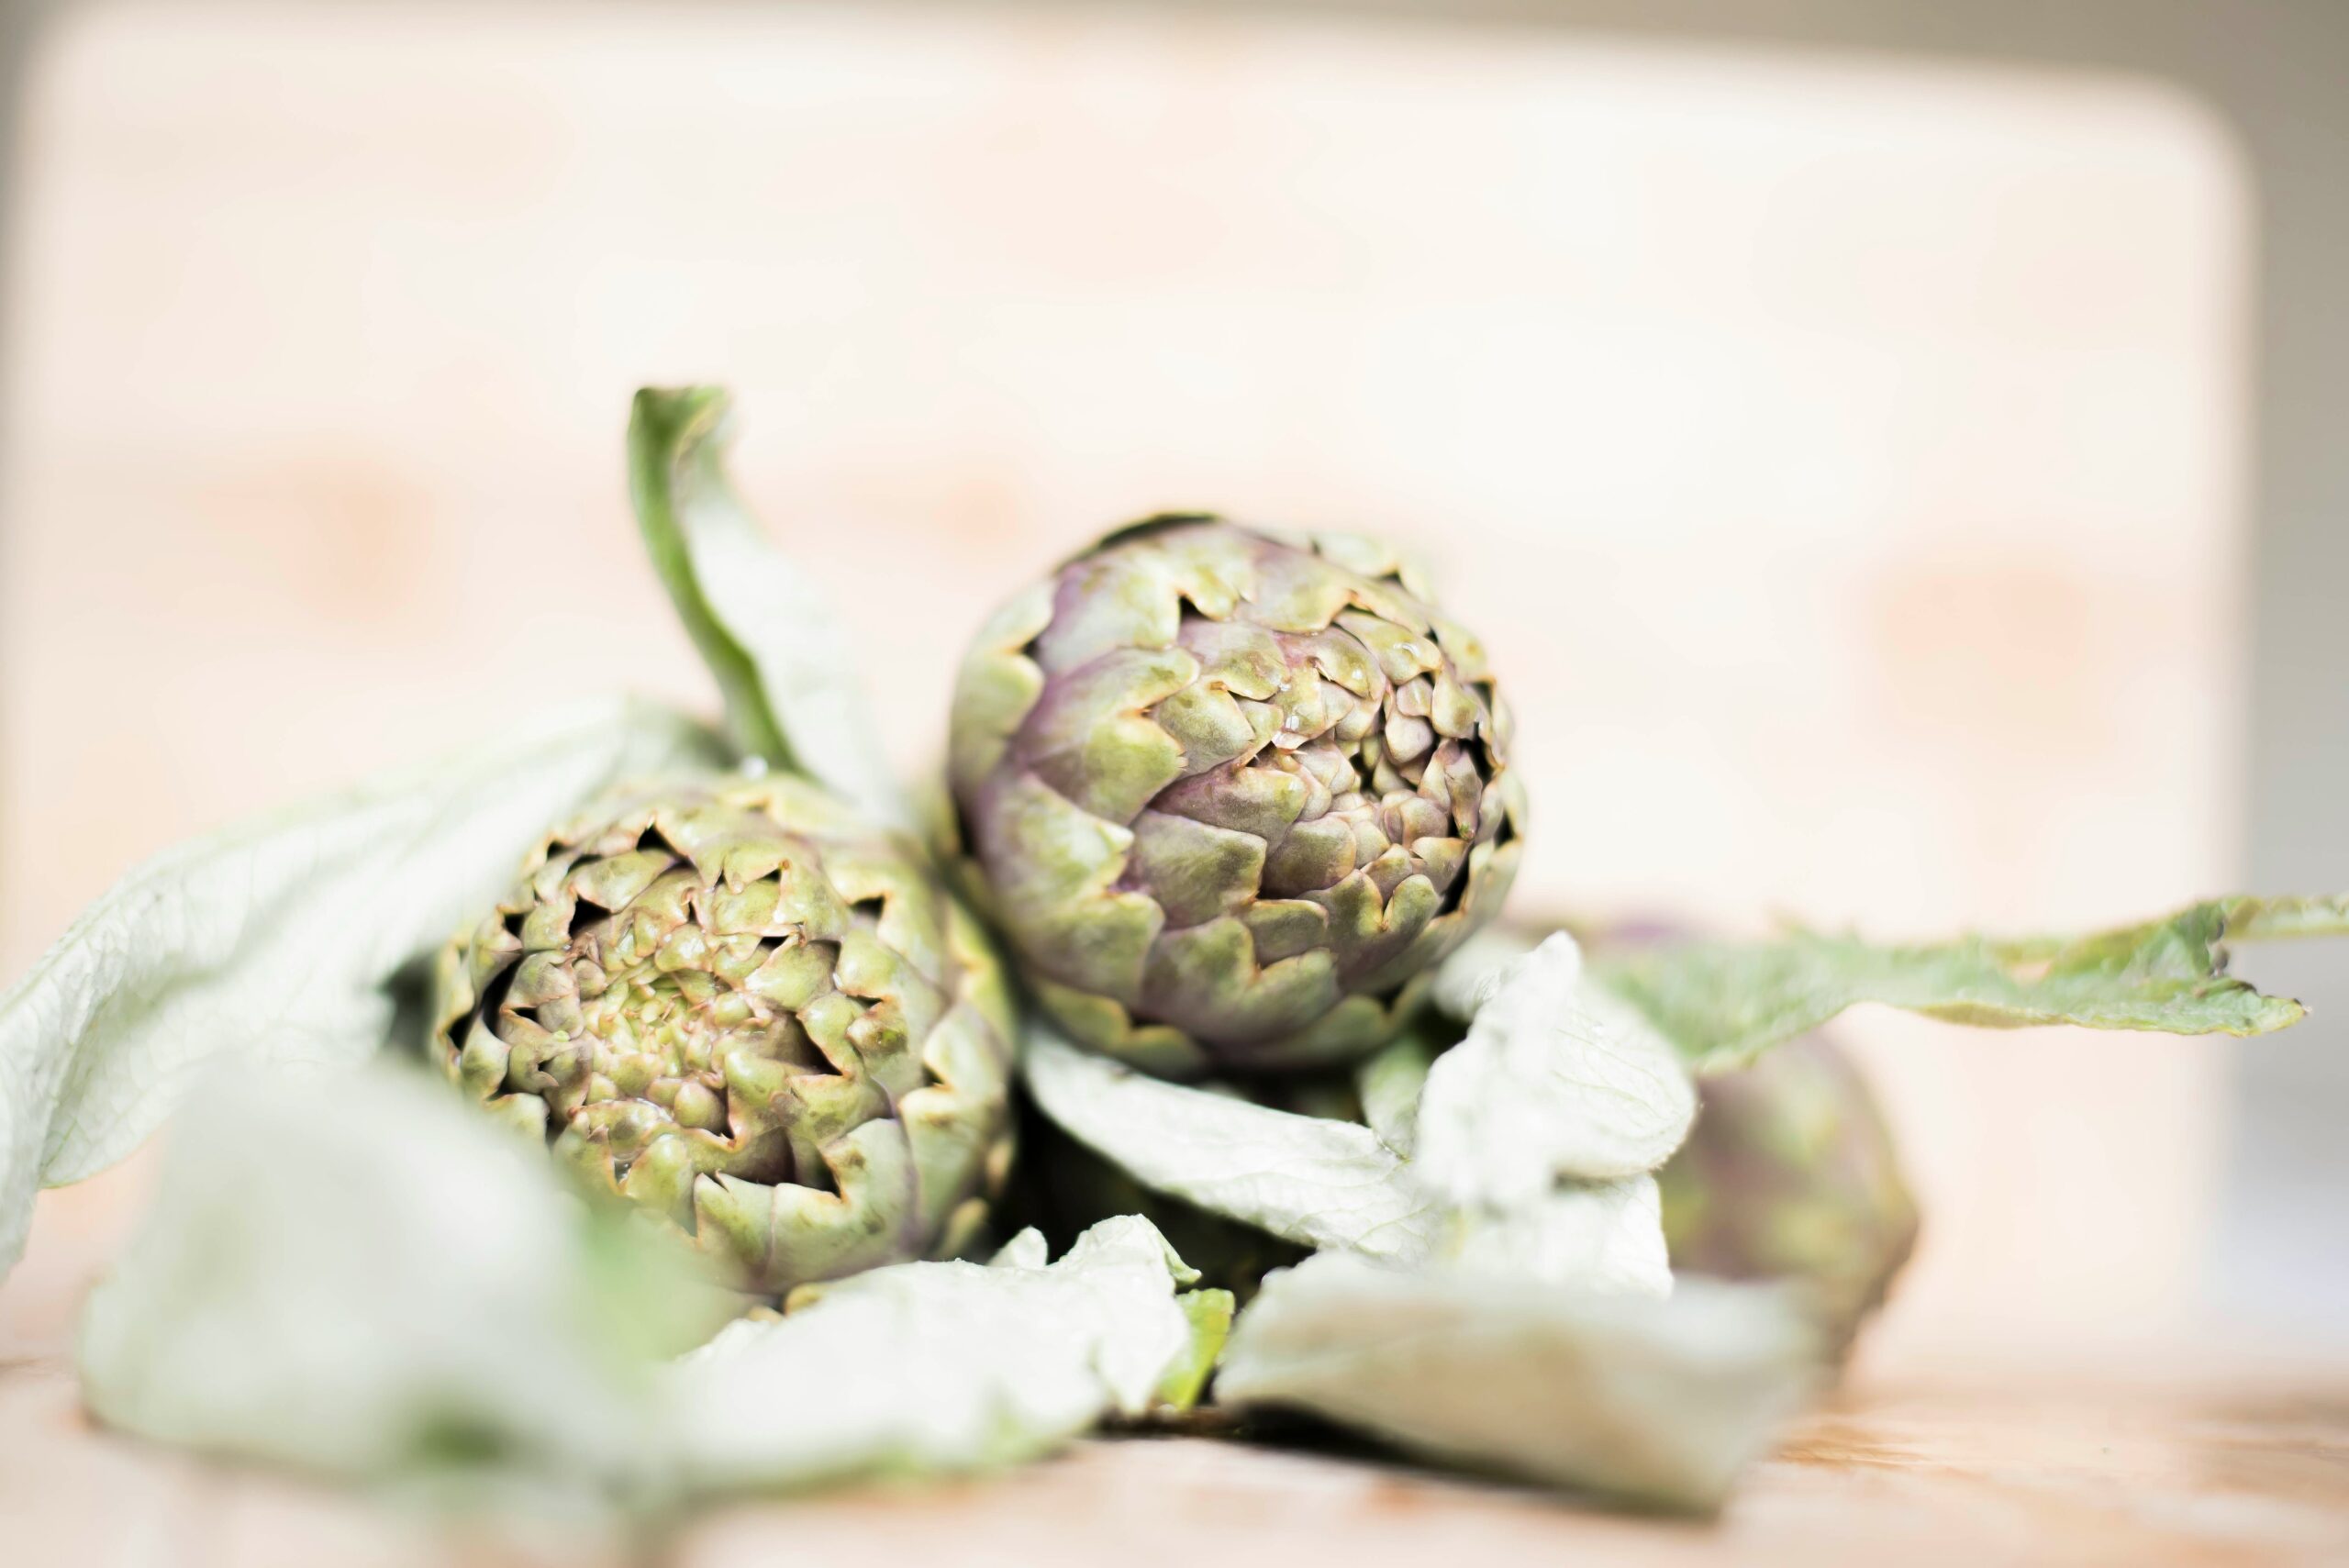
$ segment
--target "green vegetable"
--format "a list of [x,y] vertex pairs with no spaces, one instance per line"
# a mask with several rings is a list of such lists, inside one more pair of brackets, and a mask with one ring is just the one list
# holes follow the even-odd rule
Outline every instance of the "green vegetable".
[[1359,1059],[1392,1036],[1424,998],[1431,967],[1499,908],[1520,856],[1521,789],[1508,763],[1508,721],[1477,640],[1433,607],[1415,570],[1375,542],[1345,536],[1289,537],[1204,516],[1167,516],[1117,531],[998,611],[965,658],[954,700],[950,773],[976,886],[1019,954],[1038,1000],[1079,1041],[1162,1074],[1315,1065]]
[[977,1231],[1009,1162],[1010,1001],[988,943],[907,843],[866,823],[805,780],[779,778],[645,786],[553,832],[529,859],[514,891],[443,955],[433,1048],[454,1081],[537,1136],[593,1181],[675,1221],[743,1287],[770,1295],[882,1263],[960,1251]]

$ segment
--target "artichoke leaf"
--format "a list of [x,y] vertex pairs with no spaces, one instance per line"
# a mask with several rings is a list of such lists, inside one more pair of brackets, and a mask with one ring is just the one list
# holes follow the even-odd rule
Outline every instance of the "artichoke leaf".
[[1635,1011],[1587,981],[1575,939],[1561,930],[1491,974],[1463,1043],[1435,1060],[1419,1096],[1413,1163],[1417,1174],[1456,1206],[1520,1210],[1542,1199],[1561,1178],[1606,1182],[1638,1176],[1661,1165],[1686,1137],[1697,1109],[1694,1087],[1669,1043]]
[[1379,1133],[1354,1122],[1275,1109],[1209,1089],[1157,1080],[1069,1044],[1043,1025],[1031,1023],[1023,1062],[1026,1082],[1038,1105],[1060,1128],[1146,1187],[1316,1251],[1341,1251],[1388,1262],[1657,1296],[1671,1288],[1654,1183],[1643,1173],[1614,1182],[1553,1182],[1502,1206],[1457,1205]]
[[1703,1513],[1718,1507],[1744,1466],[1766,1451],[1781,1423],[1802,1408],[1821,1379],[1817,1338],[1793,1302],[1773,1289],[1694,1281],[1665,1301],[1448,1269],[1397,1269],[1358,1256],[1325,1252],[1272,1275],[1237,1320],[1215,1388],[1219,1404],[1303,1410],[1441,1462],[1658,1507]]
[[1523,1280],[1550,1281],[1584,1290],[1662,1297],[1671,1295],[1675,1283],[1668,1257],[1660,1189],[1655,1176],[1642,1174],[1615,1182],[1565,1182],[1530,1203],[1500,1211],[1474,1211],[1461,1218],[1434,1260],[1448,1270]]
[[385,982],[499,894],[534,835],[624,778],[727,762],[716,739],[699,725],[649,703],[618,699],[553,714],[468,751],[168,849],[135,869],[80,917],[0,1004],[0,1272],[20,1254],[37,1187],[82,1180],[125,1156],[164,1119],[210,1062],[280,1066],[350,1065],[379,1049],[393,1020]]
[[688,633],[720,688],[730,731],[741,750],[782,769],[803,773],[894,828],[911,828],[913,813],[885,755],[848,640],[819,586],[775,547],[738,497],[724,470],[731,397],[720,387],[696,386],[678,389],[642,388],[635,395],[628,439],[630,491],[648,553]]
[[1404,1260],[1426,1256],[1445,1233],[1445,1214],[1406,1173],[1407,1161],[1370,1129],[1349,1121],[1285,1112],[1207,1089],[1159,1080],[1069,1043],[1041,1022],[1031,1022],[1022,1057],[1023,1078],[1040,1107],[1063,1129],[1146,1186],[1303,1246]]
[[1432,1044],[1419,1030],[1411,1029],[1363,1062],[1355,1071],[1355,1088],[1362,1104],[1364,1121],[1383,1142],[1408,1159],[1415,1150],[1419,1099],[1435,1055]]
[[662,1360],[707,1336],[738,1305],[699,1279],[682,1246],[660,1230],[581,1202],[537,1151],[430,1081],[384,1062],[328,1081],[216,1074],[172,1123],[156,1203],[87,1304],[78,1353],[83,1398],[99,1419],[150,1439],[352,1481],[428,1488],[452,1504],[562,1495],[591,1511],[636,1485],[640,1412],[653,1396]]
[[1215,1327],[1211,1309],[1200,1323],[1176,1295],[1195,1276],[1146,1219],[1124,1216],[1094,1225],[1056,1262],[1045,1263],[1042,1237],[1024,1231],[990,1262],[916,1262],[878,1269],[813,1289],[811,1299],[779,1318],[738,1321],[674,1368],[663,1392],[661,1443],[683,1493],[790,1489],[851,1479],[986,1472],[1038,1456],[1080,1435],[1109,1414],[1141,1416],[1189,1368]]
[[743,1299],[715,1285],[680,1240],[623,1207],[584,1201],[530,1148],[420,1076],[381,1063],[329,1081],[219,1078],[174,1121],[159,1201],[87,1307],[78,1356],[84,1398],[101,1420],[153,1440],[391,1489],[448,1507],[550,1509],[600,1529],[629,1515],[660,1519],[696,1497],[868,1478],[988,1470],[1051,1449],[1115,1412],[1136,1416],[1168,1396],[1194,1396],[1230,1317],[1220,1292],[1177,1293],[1196,1277],[1145,1220],[1118,1218],[1093,1227],[1056,1262],[1030,1231],[990,1263],[926,1262],[885,1267],[799,1293],[788,1315],[733,1318]]
[[2059,1024],[2186,1034],[2257,1035],[2291,1026],[2305,1014],[2299,1002],[2267,995],[2227,973],[2230,941],[2349,934],[2349,895],[2265,898],[2240,896],[2203,902],[2156,920],[2077,937],[1990,938],[1973,934],[1938,944],[1887,947],[1852,937],[1796,929],[1773,940],[1660,945],[1602,954],[1591,964],[1592,978],[1642,1012],[1698,1075],[1730,1070],[1864,1002],[1879,1003],[1978,1027],[2016,1028]]

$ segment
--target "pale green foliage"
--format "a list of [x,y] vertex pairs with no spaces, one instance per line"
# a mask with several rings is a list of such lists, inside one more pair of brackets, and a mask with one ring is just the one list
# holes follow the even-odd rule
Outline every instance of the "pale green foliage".
[[1217,1385],[1220,1402],[1305,1409],[1440,1460],[1657,1506],[1699,1511],[1718,1507],[1742,1467],[1766,1449],[1778,1425],[1802,1407],[1818,1381],[1817,1345],[1794,1305],[1768,1290],[1694,1283],[1666,1300],[1444,1270],[1398,1270],[1353,1256],[1327,1252],[1270,1277],[1236,1326]]
[[1355,1069],[1354,1079],[1365,1123],[1385,1145],[1408,1158],[1414,1151],[1420,1095],[1435,1057],[1430,1041],[1422,1032],[1414,1029],[1381,1050]]
[[1534,1203],[1563,1177],[1610,1182],[1653,1171],[1681,1143],[1695,1114],[1695,1090],[1669,1044],[1620,1000],[1587,982],[1574,938],[1561,931],[1497,972],[1462,1043],[1434,1061],[1419,1099],[1415,1157],[1420,1178],[1457,1204],[1506,1208]]
[[724,471],[730,397],[719,388],[703,386],[672,390],[646,388],[636,395],[629,437],[630,487],[650,558],[720,688],[730,728],[742,750],[786,771],[800,772],[892,828],[910,827],[910,809],[880,747],[870,702],[829,596],[773,544],[736,495]]
[[0,1006],[0,1270],[19,1254],[37,1186],[79,1181],[123,1157],[163,1120],[206,1066],[221,1061],[264,1068],[351,1065],[381,1047],[393,1015],[384,983],[497,895],[534,836],[623,777],[721,763],[714,738],[691,722],[643,703],[606,702],[516,726],[494,743],[172,848],[137,868],[81,917]]
[[1041,1237],[1023,1232],[990,1263],[913,1263],[861,1273],[824,1287],[813,1302],[779,1319],[737,1322],[679,1366],[666,1392],[665,1450],[684,1490],[768,1489],[877,1475],[938,1474],[1000,1468],[1060,1446],[1112,1412],[1136,1417],[1150,1407],[1163,1378],[1195,1356],[1193,1318],[1176,1300],[1175,1286],[1195,1277],[1146,1220],[1128,1216],[1094,1226],[1056,1262],[1045,1264]]
[[1041,1106],[1063,1129],[1147,1186],[1305,1246],[1402,1259],[1424,1257],[1442,1235],[1443,1214],[1405,1173],[1405,1160],[1368,1128],[1348,1122],[1280,1111],[1230,1095],[1160,1080],[1066,1042],[1040,1023],[1031,1023],[1023,1055],[1023,1078]]
[[84,1398],[100,1419],[150,1438],[359,1479],[572,1474],[591,1494],[629,1481],[637,1413],[651,1396],[656,1354],[684,1351],[730,1316],[735,1304],[698,1280],[660,1231],[591,1213],[533,1150],[421,1075],[381,1065],[326,1084],[218,1076],[173,1124],[157,1203],[87,1307],[79,1354]]
[[1437,1259],[1451,1270],[1521,1280],[1551,1281],[1584,1290],[1664,1296],[1674,1290],[1656,1178],[1644,1173],[1613,1182],[1568,1182],[1522,1204],[1455,1220]]
[[[1670,1284],[1653,1182],[1643,1175],[1609,1183],[1553,1182],[1506,1205],[1461,1205],[1425,1179],[1419,1164],[1359,1123],[1273,1109],[1230,1094],[1154,1079],[1070,1044],[1032,1023],[1024,1055],[1024,1078],[1041,1107],[1064,1130],[1150,1188],[1307,1248],[1350,1252],[1398,1264],[1441,1266],[1663,1294]],[[1496,1151],[1495,1160],[1521,1163],[1521,1152]]]
[[579,1199],[542,1157],[439,1088],[383,1067],[324,1084],[224,1082],[175,1126],[161,1202],[91,1303],[80,1353],[85,1397],[102,1419],[149,1438],[455,1498],[537,1500],[657,1511],[701,1494],[786,1489],[861,1477],[979,1471],[1046,1451],[1115,1411],[1134,1415],[1216,1347],[1221,1325],[1177,1300],[1177,1284],[1194,1277],[1146,1221],[1128,1218],[1097,1225],[1055,1263],[1031,1231],[991,1264],[912,1262],[825,1285],[785,1317],[737,1321],[684,1361],[669,1361],[738,1308],[658,1226]]
[[1709,1508],[1820,1375],[1821,1347],[1791,1302],[1767,1292],[1698,1284],[1673,1292],[1652,1175],[1688,1130],[1695,1103],[1687,1068],[1718,1069],[1807,1030],[1855,1000],[1884,1000],[1977,1023],[2082,1022],[2121,1027],[2253,1032],[2294,1021],[2299,1009],[2223,976],[2223,939],[2331,932],[2349,925],[2341,901],[2303,899],[2202,905],[2171,919],[2088,939],[1891,949],[1801,934],[1770,945],[1638,949],[1585,970],[1571,939],[1477,938],[1437,976],[1438,1006],[1469,1023],[1463,1043],[1432,1058],[1427,1040],[1408,1035],[1356,1070],[1364,1124],[1278,1112],[1224,1092],[1157,1083],[1035,1032],[1025,1069],[1039,1103],[1063,1129],[1151,1188],[1319,1251],[1297,1269],[1272,1274],[1238,1322],[1216,1390],[1221,1402],[1295,1406],[1448,1461],[1675,1507]]
[[1799,929],[1769,942],[1666,944],[1608,955],[1593,964],[1593,977],[1636,1006],[1699,1073],[1734,1067],[1770,1047],[1815,1029],[1849,1006],[1873,1001],[1979,1027],[2011,1028],[2054,1024],[2188,1034],[2257,1035],[2290,1026],[2305,1013],[2299,1002],[2268,995],[2226,973],[2228,941],[2349,933],[2349,895],[2331,897],[2233,898],[2199,903],[2165,918],[2086,936],[2002,939],[1969,936],[1938,945],[1890,946]]

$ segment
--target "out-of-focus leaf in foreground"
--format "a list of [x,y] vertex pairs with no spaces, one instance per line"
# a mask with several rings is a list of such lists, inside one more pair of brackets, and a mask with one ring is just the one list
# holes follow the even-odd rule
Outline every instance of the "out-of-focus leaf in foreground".
[[79,1354],[84,1399],[101,1419],[151,1439],[351,1478],[392,1483],[540,1485],[563,1477],[590,1497],[629,1486],[661,1355],[685,1350],[734,1309],[650,1228],[587,1207],[563,1188],[542,1154],[421,1076],[384,1064],[328,1081],[286,1084],[239,1074],[217,1077],[173,1121],[156,1206],[87,1307]]
[[1693,1086],[1671,1047],[1635,1010],[1586,979],[1579,948],[1563,930],[1496,973],[1461,1044],[1434,1060],[1419,1097],[1414,1158],[1418,1176],[1456,1205],[1520,1208],[1538,1200],[1562,1178],[1609,1182],[1640,1175],[1661,1165],[1686,1136],[1697,1106]]
[[957,1473],[997,1469],[1060,1446],[1112,1412],[1137,1416],[1151,1407],[1169,1372],[1194,1356],[1194,1318],[1176,1301],[1176,1285],[1194,1277],[1145,1219],[1129,1217],[1094,1226],[1056,1262],[1046,1264],[1041,1236],[1024,1231],[990,1263],[917,1263],[880,1269],[821,1287],[818,1298],[778,1320],[737,1322],[681,1365],[667,1392],[667,1447],[686,1491],[766,1489],[861,1477]]
[[2299,1002],[2269,995],[2226,973],[2229,941],[2349,934],[2349,895],[2321,897],[2236,897],[2198,904],[2163,919],[2079,937],[2001,939],[1970,936],[1940,944],[1890,947],[1799,929],[1770,942],[1661,945],[1600,955],[1592,964],[1593,977],[1636,1006],[1700,1074],[1735,1067],[1776,1044],[1809,1031],[1853,1005],[1872,1001],[1981,1027],[2015,1028],[2054,1024],[2188,1034],[2257,1035],[2288,1027],[2304,1016]]
[[1766,1288],[1687,1282],[1668,1301],[1456,1272],[1394,1269],[1359,1257],[1327,1252],[1270,1277],[1236,1325],[1216,1387],[1219,1403],[1298,1408],[1435,1459],[1651,1506],[1699,1512],[1719,1507],[1742,1467],[1765,1451],[1778,1424],[1799,1409],[1820,1379],[1815,1335],[1791,1303]]
[[593,1206],[574,1195],[538,1151],[435,1085],[383,1066],[310,1084],[226,1079],[176,1119],[158,1206],[88,1307],[81,1349],[83,1387],[93,1412],[112,1424],[157,1440],[473,1503],[541,1503],[658,1513],[693,1496],[994,1468],[1052,1448],[1113,1412],[1141,1413],[1214,1357],[1230,1309],[1176,1295],[1193,1274],[1142,1219],[1100,1224],[1052,1264],[1034,1232],[1017,1238],[993,1263],[904,1263],[807,1290],[785,1318],[737,1320],[681,1362],[668,1358],[702,1340],[742,1305],[696,1272],[685,1250],[634,1212]]
[[740,503],[724,471],[730,396],[717,386],[640,390],[635,397],[628,439],[630,492],[651,562],[722,692],[730,728],[741,749],[782,768],[804,773],[893,827],[910,828],[911,811],[887,763],[847,639],[818,586],[779,551]]
[[224,1060],[263,1068],[351,1064],[380,1048],[393,1014],[384,982],[404,963],[438,941],[502,890],[532,837],[621,778],[725,762],[714,738],[699,726],[650,704],[617,701],[575,708],[519,728],[492,743],[166,851],[133,871],[80,917],[0,1006],[0,1273],[19,1254],[37,1187],[83,1179],[126,1155],[163,1120],[206,1066]]

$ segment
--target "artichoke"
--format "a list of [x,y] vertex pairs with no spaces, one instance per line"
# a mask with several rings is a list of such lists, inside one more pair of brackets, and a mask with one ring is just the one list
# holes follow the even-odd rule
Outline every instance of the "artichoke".
[[1919,1228],[1918,1209],[1895,1157],[1892,1137],[1865,1082],[1849,1058],[1829,1039],[1815,1034],[1790,1041],[1743,1068],[1698,1079],[1700,1111],[1690,1139],[1658,1173],[1667,1248],[1674,1269],[1738,1279],[1789,1281],[1806,1291],[1838,1354],[1845,1351],[1868,1315],[1881,1306],[1913,1249]]
[[1000,966],[972,917],[941,891],[919,853],[803,780],[780,775],[651,787],[620,797],[551,833],[529,857],[512,895],[443,952],[437,976],[435,1052],[462,1090],[540,1137],[596,1188],[618,1194],[676,1223],[740,1287],[767,1296],[884,1263],[958,1252],[983,1221],[1008,1168],[1011,1004]]
[[1385,546],[1353,536],[1278,534],[1203,515],[1158,516],[1113,533],[997,611],[965,658],[954,700],[949,773],[974,890],[1008,936],[1041,1005],[1081,1041],[1160,1074],[1318,1066],[1358,1059],[1391,1037],[1425,997],[1432,966],[1499,908],[1520,857],[1521,786],[1506,763],[1510,727],[1478,640],[1433,608],[1416,572]]

